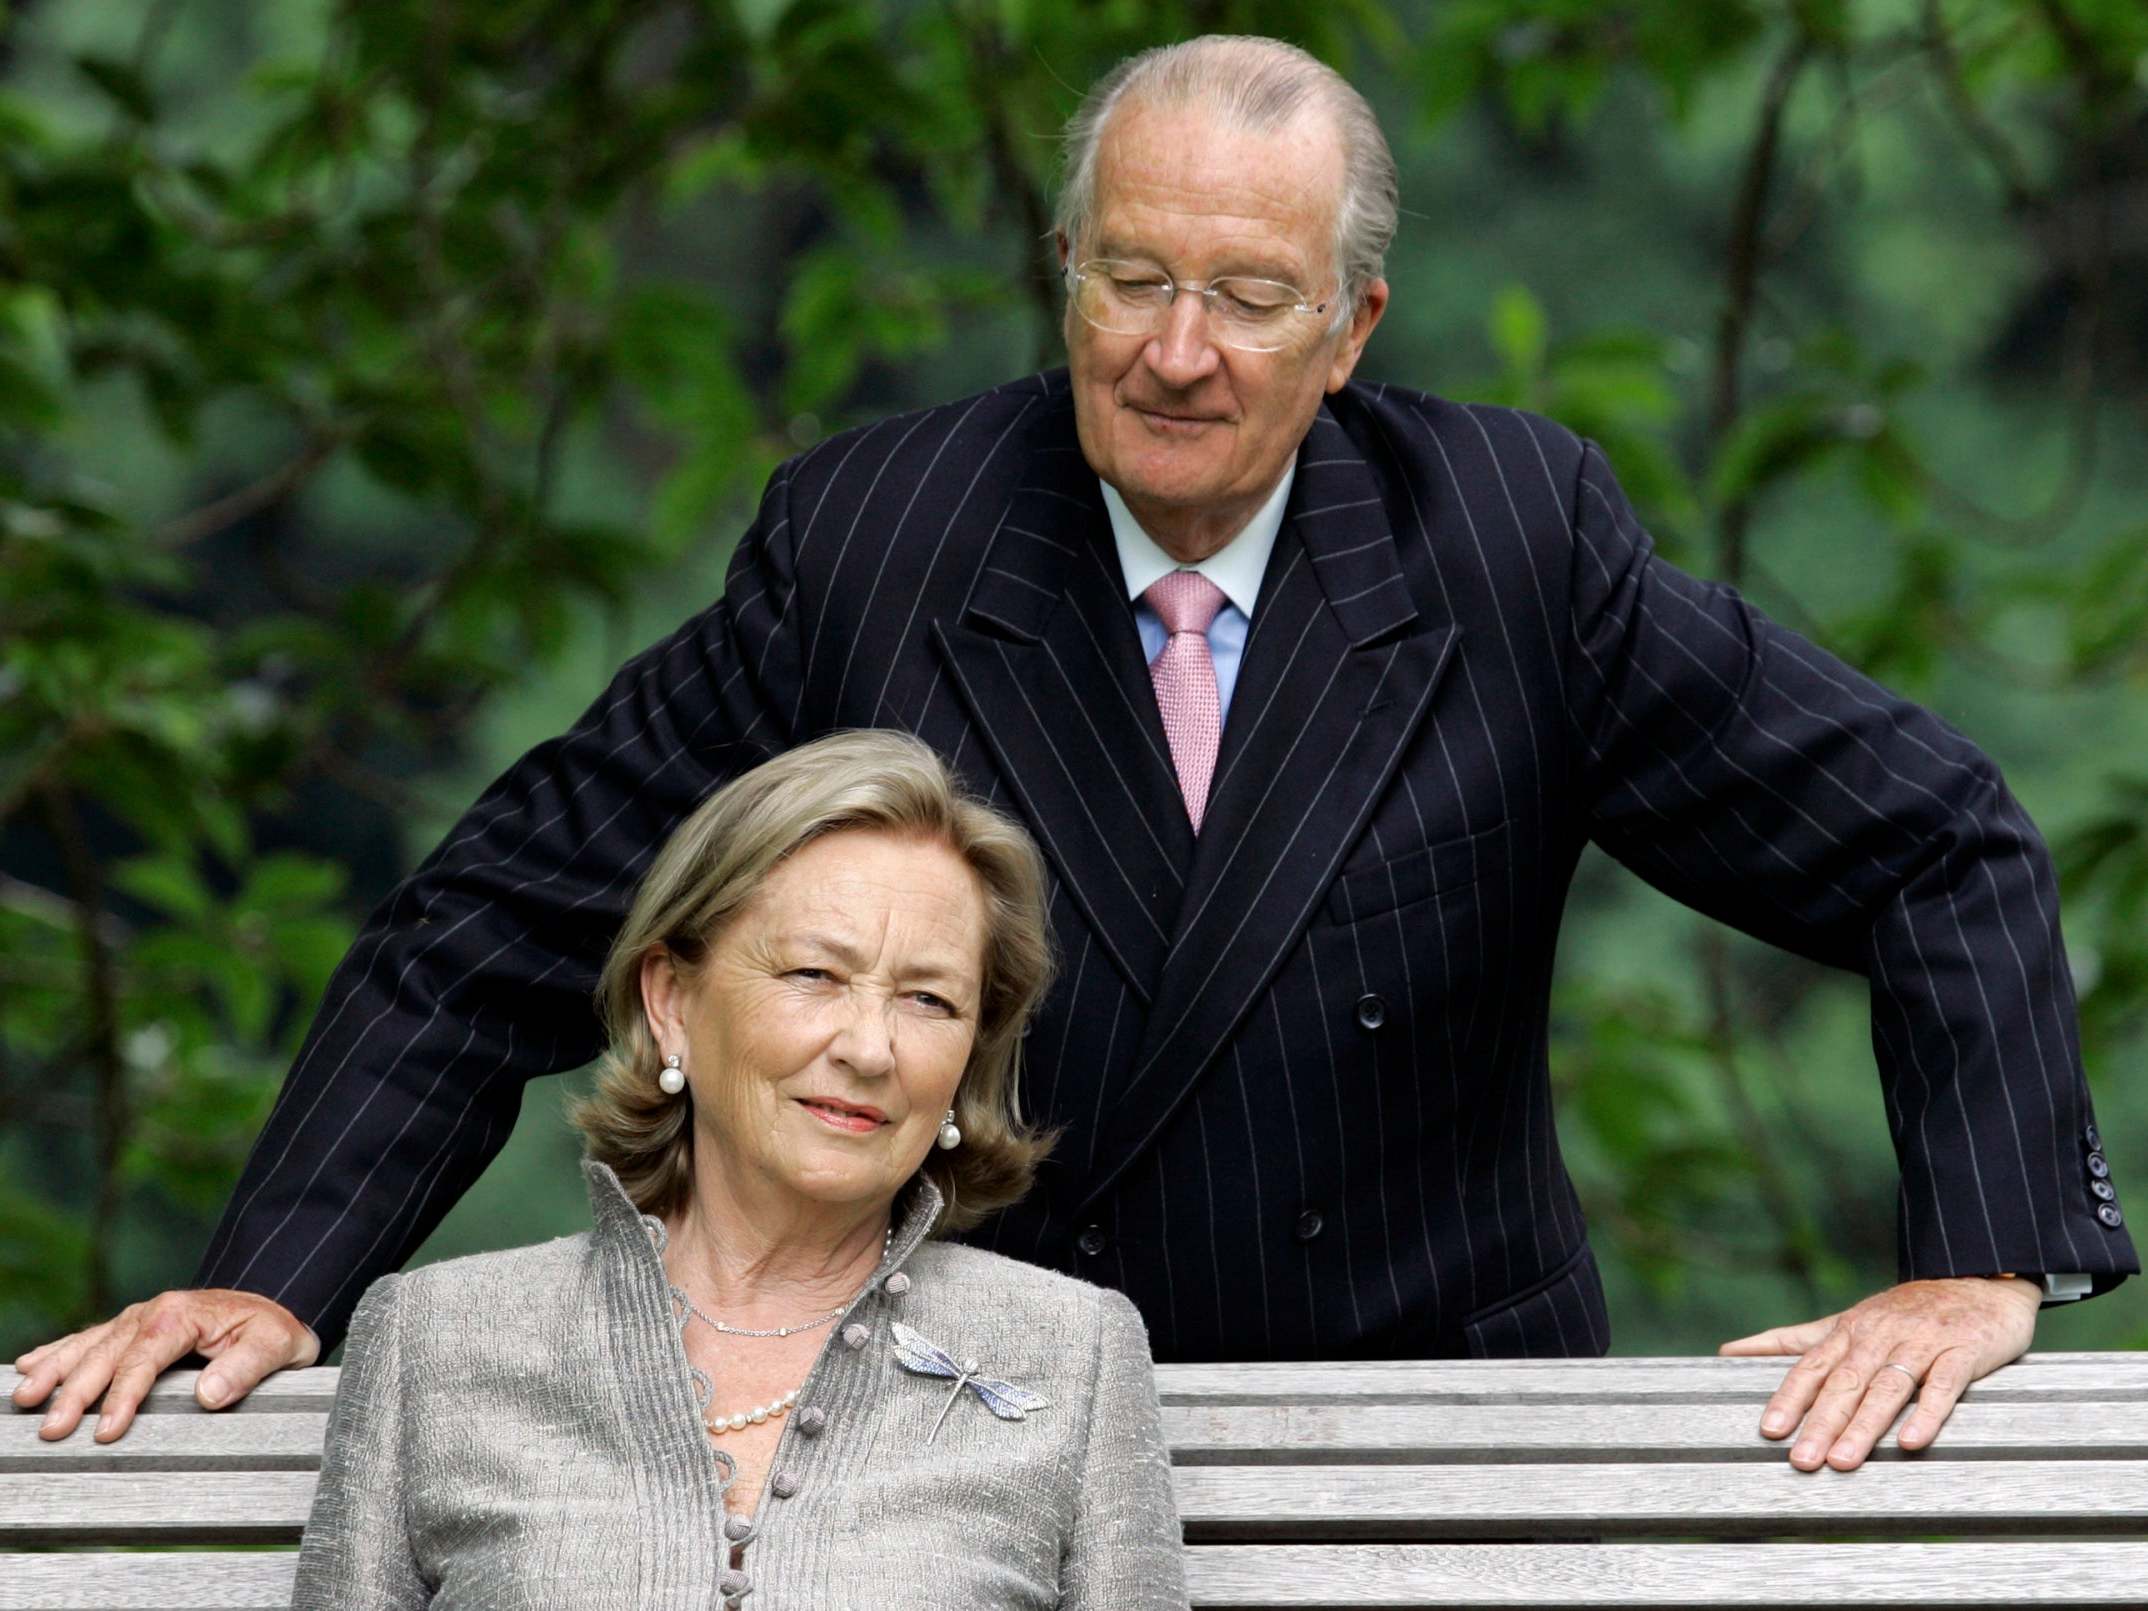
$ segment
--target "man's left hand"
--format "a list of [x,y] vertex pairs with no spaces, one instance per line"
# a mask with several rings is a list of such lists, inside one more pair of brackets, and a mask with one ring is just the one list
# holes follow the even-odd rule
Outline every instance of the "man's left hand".
[[1897,1435],[1898,1446],[1910,1452],[1928,1447],[1969,1384],[2023,1354],[2031,1343],[2042,1292],[2036,1280],[1975,1277],[1910,1282],[1882,1291],[1835,1315],[1726,1342],[1718,1350],[1724,1356],[1802,1355],[1765,1407],[1759,1430],[1772,1439],[1798,1434],[1789,1458],[1799,1470],[1816,1470],[1823,1462],[1843,1472],[1858,1467],[1915,1391],[1917,1404]]

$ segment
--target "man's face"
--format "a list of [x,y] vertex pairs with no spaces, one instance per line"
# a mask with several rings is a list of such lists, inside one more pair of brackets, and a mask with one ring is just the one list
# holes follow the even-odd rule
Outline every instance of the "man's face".
[[1136,105],[1120,106],[1108,123],[1098,149],[1093,223],[1087,240],[1061,243],[1062,254],[1150,263],[1182,282],[1236,274],[1288,282],[1331,310],[1321,317],[1291,316],[1291,342],[1278,352],[1246,352],[1216,342],[1200,296],[1184,292],[1172,301],[1161,330],[1144,338],[1098,330],[1069,305],[1065,323],[1080,443],[1090,465],[1124,497],[1151,533],[1180,559],[1197,559],[1223,545],[1268,494],[1309,428],[1323,393],[1342,387],[1386,301],[1385,282],[1374,282],[1345,328],[1333,330],[1333,308],[1342,291],[1336,277],[1333,230],[1344,170],[1340,138],[1324,115],[1306,115],[1282,130],[1254,134],[1230,128],[1205,109]]

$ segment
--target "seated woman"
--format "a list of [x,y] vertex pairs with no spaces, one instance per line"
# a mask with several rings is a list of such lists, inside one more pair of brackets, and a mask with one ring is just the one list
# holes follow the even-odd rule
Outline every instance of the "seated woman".
[[298,1607],[737,1607],[750,1593],[762,1611],[1183,1607],[1180,1543],[1143,1324],[1123,1295],[936,1238],[1018,1198],[1050,1144],[1021,1121],[1016,1092],[1020,1036],[1050,971],[1041,861],[1022,829],[958,791],[931,750],[904,735],[842,733],[790,751],[721,788],[678,828],[651,868],[605,966],[599,993],[612,1040],[593,1096],[576,1110],[595,1229],[540,1245],[436,1264],[375,1282],[355,1315],[295,1589]]

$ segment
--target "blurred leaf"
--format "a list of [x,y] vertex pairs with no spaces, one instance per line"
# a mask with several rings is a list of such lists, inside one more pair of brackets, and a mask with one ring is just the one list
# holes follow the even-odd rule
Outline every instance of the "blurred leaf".
[[130,64],[108,56],[86,54],[75,57],[76,69],[134,122],[146,124],[156,121],[158,108],[155,97],[146,79]]
[[215,897],[201,879],[193,864],[170,852],[162,855],[135,857],[113,866],[109,876],[113,886],[139,899],[166,916],[198,921],[206,917],[215,905]]
[[1547,344],[1547,322],[1542,306],[1526,287],[1516,284],[1503,287],[1494,298],[1489,319],[1489,331],[1494,348],[1515,376],[1534,377],[1543,367]]
[[281,851],[261,858],[248,871],[245,881],[230,903],[235,910],[258,910],[274,914],[310,912],[339,898],[349,881],[345,869],[315,857]]

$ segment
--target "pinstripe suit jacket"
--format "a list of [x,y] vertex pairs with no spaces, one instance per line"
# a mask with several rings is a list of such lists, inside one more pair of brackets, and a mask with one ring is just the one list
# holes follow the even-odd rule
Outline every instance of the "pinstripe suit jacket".
[[1600,1285],[1555,1133],[1546,1077],[1547,989],[1568,880],[1588,839],[1676,898],[1770,941],[1870,978],[1875,1046],[1901,1169],[1899,1260],[1904,1277],[2070,1268],[2109,1284],[2138,1264],[2090,1169],[2100,1169],[2048,856],[1991,763],[1956,733],[1714,587],[1659,561],[1597,450],[1541,418],[1353,383],[1324,404],[1301,449],[1289,508],[1257,604],[1202,834],[1191,835],[1063,373],[833,437],[774,474],[718,602],[627,665],[573,729],[518,760],[373,916],[336,977],[207,1254],[200,1281],[267,1292],[335,1341],[367,1284],[409,1254],[505,1140],[526,1080],[594,1055],[593,981],[638,875],[672,826],[716,784],[787,744],[842,726],[911,729],[1033,828],[1048,854],[1062,973],[1027,1042],[1029,1107],[1069,1131],[1030,1198],[975,1234],[987,1246],[1123,1287],[1164,1358],[1596,1353],[1609,1345]]

